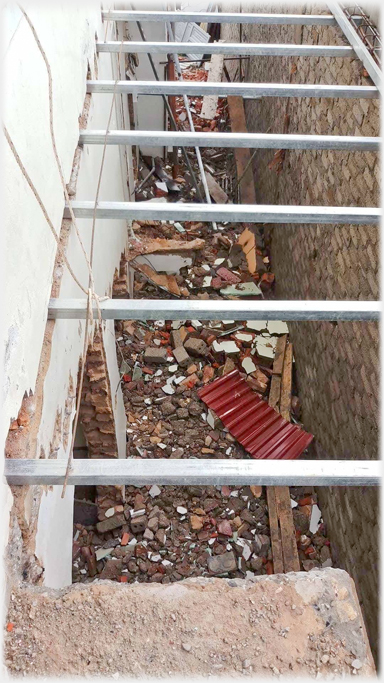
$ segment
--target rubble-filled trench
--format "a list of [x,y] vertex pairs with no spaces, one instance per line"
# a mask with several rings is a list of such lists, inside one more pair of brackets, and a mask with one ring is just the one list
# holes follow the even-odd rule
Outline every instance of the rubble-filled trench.
[[[124,583],[159,582],[165,584],[196,576],[224,576],[232,578],[248,578],[274,572],[266,490],[258,486],[155,486],[142,487],[125,486],[125,499],[118,505],[109,488],[98,492],[97,505],[86,492],[75,504],[73,582],[91,582],[96,579],[111,579]],[[289,337],[288,328],[284,322],[258,321],[127,321],[116,322],[116,342],[127,421],[127,458],[250,458],[249,454],[198,396],[198,389],[237,368],[256,394],[268,402],[276,343],[281,336]],[[119,276],[115,278],[114,296],[142,298],[235,299],[245,296],[253,299],[273,297],[274,278],[262,230],[238,224],[219,224],[216,231],[209,223],[193,222],[142,221],[133,223],[135,237],[123,259]],[[291,502],[301,569],[306,571],[332,566],[331,548],[312,487],[290,489]],[[156,159],[156,173],[143,183],[150,170],[142,159],[137,170],[138,201],[193,201],[196,191],[188,171],[179,157],[179,177],[172,178],[171,167]],[[214,149],[202,150],[205,169],[214,179],[213,194],[220,188],[232,202],[238,199],[233,157],[229,150]],[[219,100],[216,117],[208,122],[199,117],[203,98],[189,98],[196,130],[226,130],[230,124],[226,99]],[[293,422],[300,424],[300,407],[298,398],[293,390],[290,415]],[[205,68],[187,67],[183,77],[203,80],[206,76]],[[182,98],[176,98],[177,121],[188,129]],[[198,172],[195,155],[189,150],[194,171]]]

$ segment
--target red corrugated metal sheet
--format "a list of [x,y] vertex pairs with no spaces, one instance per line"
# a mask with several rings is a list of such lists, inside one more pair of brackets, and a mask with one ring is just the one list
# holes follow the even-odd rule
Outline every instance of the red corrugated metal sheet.
[[255,393],[250,388],[238,371],[235,370],[198,391],[199,397],[215,412],[232,434],[255,459],[293,459],[298,457],[313,439],[313,435],[304,431],[296,425],[289,423]]

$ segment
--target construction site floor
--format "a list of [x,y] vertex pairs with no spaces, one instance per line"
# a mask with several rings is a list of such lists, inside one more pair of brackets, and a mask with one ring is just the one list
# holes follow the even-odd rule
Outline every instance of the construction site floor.
[[5,641],[5,662],[12,675],[49,676],[112,676],[115,680],[120,677],[223,676],[236,678],[240,675],[285,676],[289,675],[331,679],[352,674],[363,676],[375,675],[374,667],[353,582],[347,573],[339,569],[327,568],[322,570],[256,577],[252,580],[197,577],[169,585],[149,584],[120,585],[110,581],[99,581],[58,590],[26,586],[15,589],[11,597]]

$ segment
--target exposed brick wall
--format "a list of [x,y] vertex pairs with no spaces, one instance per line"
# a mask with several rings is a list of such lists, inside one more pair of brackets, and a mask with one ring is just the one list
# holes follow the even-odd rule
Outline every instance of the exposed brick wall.
[[[112,398],[104,346],[101,332],[99,328],[95,333],[93,339],[88,348],[82,390],[82,397],[80,409],[80,419],[88,449],[88,457],[93,458],[118,458],[118,450],[114,417],[112,403]],[[96,486],[96,501],[99,508],[98,512],[100,520],[104,519],[104,511],[122,501],[123,486]]]
[[[313,457],[355,459],[378,458],[378,356],[379,352],[378,325],[374,323],[293,323],[288,326],[294,343],[297,375],[305,428],[314,433],[316,438],[312,451]],[[377,299],[379,294],[378,269],[379,235],[375,226],[280,225],[267,230],[271,240],[271,259],[276,278],[276,297],[280,299]],[[287,151],[281,174],[267,168],[274,155],[273,150],[260,150],[255,157],[254,174],[258,202],[270,204],[377,206],[379,199],[379,163],[377,154],[330,151]],[[354,576],[373,650],[377,656],[378,636],[378,494],[372,488],[325,488],[318,491],[331,538],[335,562]],[[289,133],[375,136],[379,134],[378,100],[292,98],[288,104]],[[364,77],[361,63],[357,59],[260,57],[248,60],[245,81],[264,82],[289,82],[292,63],[298,69],[291,77],[293,83],[354,84],[371,85],[370,80]],[[327,44],[341,45],[345,42],[338,27],[246,26],[242,29],[244,42]],[[264,98],[245,102],[248,131],[282,133],[287,112],[287,98]],[[329,13],[324,6],[256,5],[242,2],[242,11],[260,12]],[[239,39],[239,26],[228,25],[222,29],[222,38],[233,41]],[[238,63],[227,62],[233,76]],[[229,9],[236,11],[234,2]]]

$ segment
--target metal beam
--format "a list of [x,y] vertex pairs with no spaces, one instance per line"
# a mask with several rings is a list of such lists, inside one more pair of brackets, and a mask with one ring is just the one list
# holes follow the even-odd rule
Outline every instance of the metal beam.
[[[311,460],[250,460],[222,459],[204,460],[191,458],[180,460],[156,459],[73,459],[67,485],[127,485],[142,486],[155,484],[160,485],[247,485],[292,486],[312,485],[321,486],[379,486],[381,481],[381,461]],[[47,459],[5,459],[5,477],[8,485],[60,485],[64,483],[67,461]]]
[[[172,300],[132,299],[108,299],[99,303],[102,319],[129,320],[156,320],[160,319],[173,320],[197,319],[202,320],[241,320],[325,321],[378,320],[381,312],[381,301],[362,301],[280,300],[186,300],[176,299]],[[59,299],[50,299],[48,310],[48,319],[85,319],[87,312],[87,299]],[[98,309],[94,308],[94,316],[97,317]]]
[[201,133],[165,131],[111,130],[106,134],[106,130],[87,130],[80,133],[79,144],[104,144],[105,140],[107,145],[152,145],[159,144],[163,146],[237,148],[298,149],[364,151],[379,151],[382,140],[376,137],[362,137],[327,135],[266,134],[252,133]]
[[251,83],[243,83],[229,82],[231,83],[192,81],[140,81],[132,80],[128,81],[96,80],[88,80],[87,85],[87,93],[111,93],[115,92],[124,94],[145,95],[188,95],[198,97],[206,95],[216,95],[220,97],[226,97],[231,94],[250,98],[267,97],[300,97],[361,98],[378,98],[379,94],[376,86],[301,84]]
[[[96,210],[96,218],[101,219],[176,220],[209,222],[216,221],[261,223],[298,224],[377,224],[381,216],[381,208],[349,207],[262,205],[206,204],[183,203],[133,202],[98,202]],[[94,201],[72,201],[72,207],[74,214],[77,218],[93,218],[94,208]],[[64,218],[70,218],[69,210],[67,206],[64,211]]]
[[327,4],[335,19],[357,56],[362,62],[365,68],[378,89],[382,92],[382,72],[380,67],[376,62],[366,46],[348,19],[338,1],[330,0]]
[[219,54],[241,56],[288,56],[329,57],[356,57],[353,48],[348,46],[318,45],[272,44],[224,43],[148,42],[125,41],[121,48],[121,42],[117,41],[96,42],[96,52],[120,53],[120,48],[123,53],[178,54],[191,54],[208,55]]
[[264,24],[297,25],[335,25],[335,18],[331,15],[270,14],[238,13],[189,12],[177,11],[160,12],[152,11],[111,10],[102,12],[102,16],[104,20],[122,21],[167,22],[165,21],[177,22],[221,23]]

